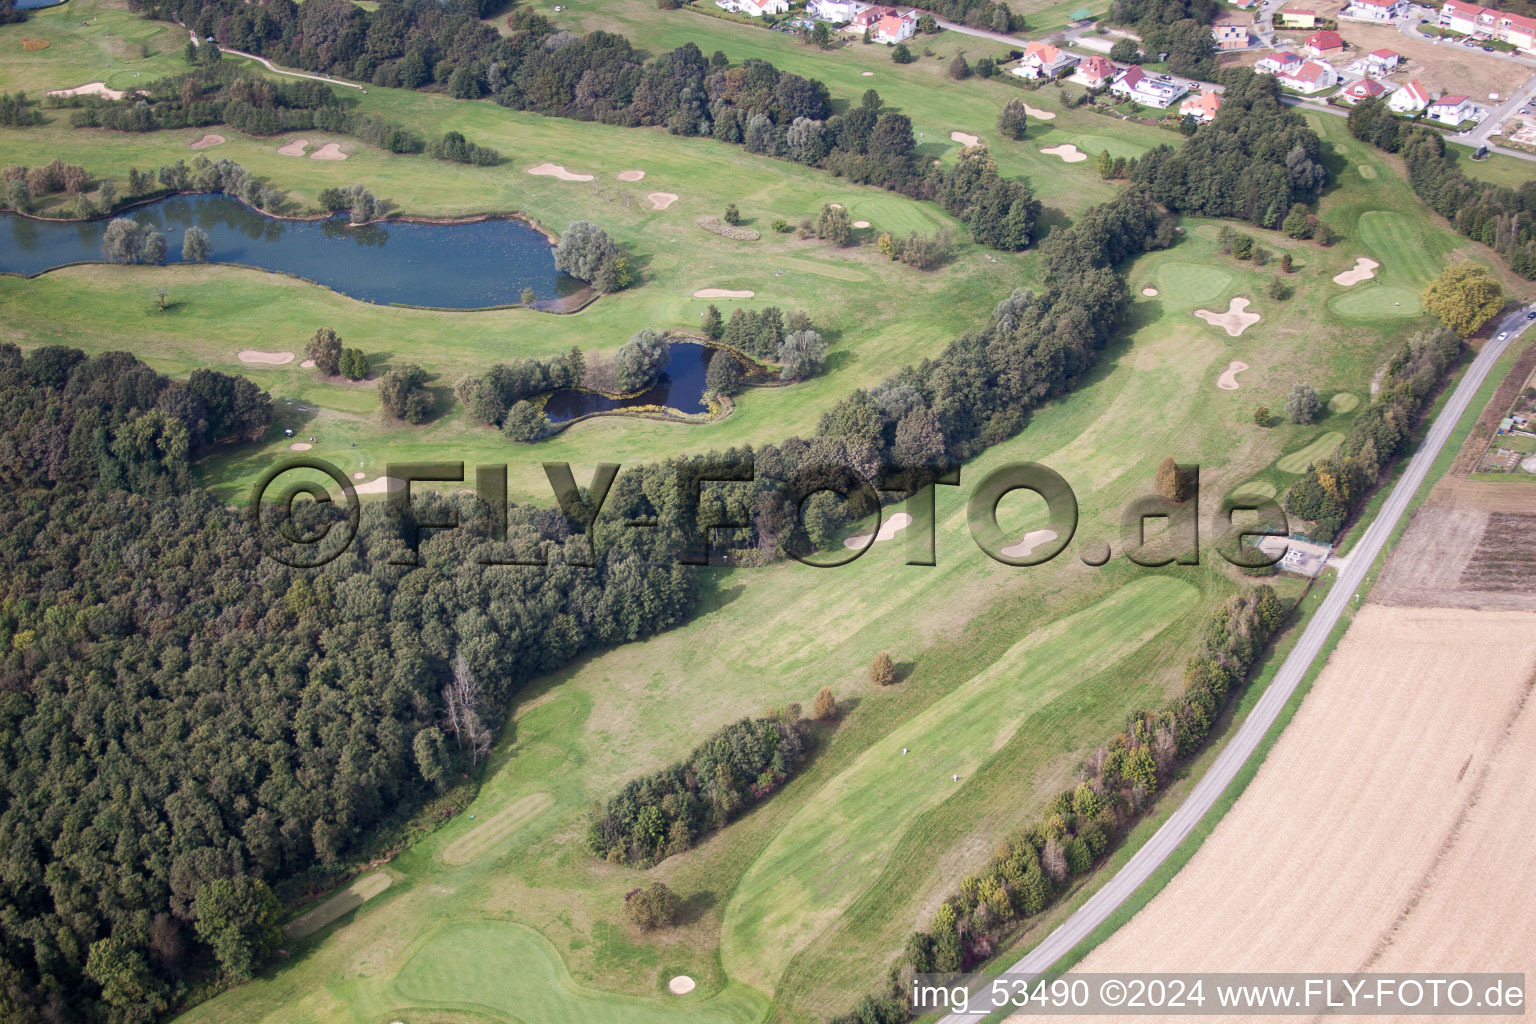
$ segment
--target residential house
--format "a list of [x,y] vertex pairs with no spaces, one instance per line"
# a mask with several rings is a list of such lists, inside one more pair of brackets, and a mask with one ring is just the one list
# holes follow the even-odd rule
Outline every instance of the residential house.
[[1295,70],[1300,67],[1304,60],[1302,56],[1291,51],[1279,51],[1259,60],[1255,66],[1255,71],[1260,73],[1277,74],[1284,74]]
[[1441,28],[1473,36],[1501,40],[1527,52],[1536,52],[1536,18],[1485,8],[1455,0],[1447,0],[1439,14],[1438,23]]
[[1165,76],[1155,78],[1139,66],[1132,66],[1117,77],[1110,87],[1111,92],[1140,104],[1160,108],[1166,108],[1188,92],[1187,87]]
[[1407,0],[1351,0],[1341,13],[1340,17],[1386,22],[1390,22],[1401,15],[1406,14],[1410,6]]
[[1390,109],[1400,113],[1416,114],[1424,109],[1430,103],[1430,95],[1416,79],[1394,91],[1388,98],[1387,103]]
[[836,25],[843,25],[848,23],[861,11],[871,6],[858,0],[810,0],[805,11],[812,17]]
[[1030,78],[1052,78],[1062,71],[1077,65],[1079,61],[1078,57],[1059,48],[1039,41],[1032,41],[1026,45],[1023,58],[1020,64],[1013,69],[1013,73],[1021,77]]
[[1426,113],[1428,117],[1445,125],[1457,125],[1470,118],[1477,110],[1467,95],[1447,95],[1434,100],[1429,105]]
[[876,5],[870,5],[857,12],[850,18],[844,31],[861,34],[866,30],[872,30],[874,25],[882,18],[896,13],[893,8]]
[[1353,105],[1363,100],[1383,96],[1388,92],[1387,88],[1372,78],[1362,78],[1344,89],[1341,93],[1345,103]]
[[1345,45],[1344,41],[1337,31],[1324,30],[1315,33],[1304,40],[1302,49],[1316,58],[1344,53]]
[[1366,64],[1369,73],[1373,74],[1384,75],[1396,69],[1401,61],[1401,55],[1392,50],[1383,48],[1372,51],[1366,56]]
[[1316,61],[1306,61],[1296,70],[1282,74],[1277,77],[1282,86],[1304,94],[1313,94],[1332,87],[1337,84],[1339,78],[1337,72],[1329,65]]
[[755,17],[761,17],[767,15],[778,15],[787,13],[789,9],[789,0],[737,0],[737,11]]
[[1317,17],[1315,11],[1308,9],[1287,8],[1281,10],[1278,14],[1279,25],[1283,28],[1315,28]]
[[1202,93],[1198,96],[1189,98],[1183,101],[1179,108],[1180,116],[1191,117],[1202,123],[1206,123],[1214,119],[1221,104],[1221,97],[1213,91]]
[[1249,38],[1248,27],[1243,25],[1225,24],[1215,26],[1212,31],[1213,39],[1218,50],[1229,50],[1246,48],[1249,44]]
[[904,41],[916,34],[919,15],[914,10],[901,14],[891,13],[881,18],[872,28],[872,37],[875,42],[891,45]]
[[1079,63],[1070,80],[1091,89],[1102,88],[1112,81],[1118,70],[1112,62],[1100,55],[1090,55]]

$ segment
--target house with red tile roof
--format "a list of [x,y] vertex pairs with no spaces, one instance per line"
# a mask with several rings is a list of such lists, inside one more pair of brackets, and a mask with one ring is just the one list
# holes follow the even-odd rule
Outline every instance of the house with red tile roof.
[[1344,89],[1341,94],[1346,104],[1353,105],[1363,100],[1383,96],[1388,92],[1387,88],[1380,83],[1370,78],[1363,78]]
[[1408,0],[1351,0],[1339,16],[1345,18],[1383,22],[1389,22],[1401,15],[1406,14],[1410,5]]
[[1477,37],[1495,39],[1506,42],[1528,52],[1536,52],[1536,18],[1483,7],[1455,0],[1447,0],[1439,14],[1438,23],[1441,28]]
[[1216,92],[1204,92],[1198,96],[1185,99],[1178,110],[1181,116],[1191,117],[1202,123],[1206,123],[1214,119],[1221,104],[1221,98]]
[[1463,95],[1446,95],[1434,100],[1430,103],[1426,112],[1426,116],[1443,124],[1456,125],[1468,119],[1477,111],[1469,96]]
[[1370,52],[1366,58],[1367,66],[1372,73],[1382,74],[1395,70],[1401,61],[1401,55],[1389,49],[1382,48]]
[[1255,71],[1262,73],[1275,74],[1282,74],[1298,69],[1305,60],[1301,55],[1291,51],[1278,51],[1259,60],[1255,66]]
[[1306,61],[1296,70],[1282,74],[1277,77],[1282,86],[1305,94],[1313,94],[1332,87],[1337,84],[1339,77],[1336,71],[1329,65],[1316,61]]
[[1394,91],[1388,98],[1387,103],[1389,108],[1400,113],[1417,113],[1425,108],[1430,102],[1431,98],[1427,90],[1415,79]]
[[1344,41],[1337,31],[1324,30],[1307,37],[1303,44],[1303,49],[1315,57],[1322,57],[1342,53],[1346,47]]
[[1105,57],[1098,55],[1090,55],[1080,62],[1070,80],[1092,89],[1107,86],[1118,72],[1117,67]]
[[1013,69],[1013,73],[1026,78],[1052,78],[1064,70],[1075,66],[1080,61],[1077,56],[1052,45],[1037,41],[1032,41],[1027,44],[1020,64]]
[[911,37],[916,33],[919,16],[916,11],[909,11],[903,14],[892,12],[884,16],[873,25],[871,35],[875,42],[890,45],[901,42]]

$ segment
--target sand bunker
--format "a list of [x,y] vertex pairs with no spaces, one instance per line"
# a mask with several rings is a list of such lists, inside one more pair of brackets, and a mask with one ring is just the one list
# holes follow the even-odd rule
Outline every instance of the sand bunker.
[[322,160],[347,160],[347,154],[341,150],[339,144],[332,142],[325,144],[315,152],[309,155],[311,159]]
[[295,139],[278,148],[277,152],[279,155],[299,157],[304,156],[306,148],[309,144],[308,140],[302,139]]
[[1356,261],[1354,268],[1334,276],[1333,280],[1336,284],[1346,287],[1374,278],[1374,271],[1380,264],[1376,261],[1360,256]]
[[241,350],[238,354],[238,359],[245,363],[279,365],[291,362],[295,355],[291,352],[272,352],[257,350]]
[[952,131],[950,135],[951,140],[960,143],[965,146],[976,146],[979,142],[979,137],[973,134],[956,131]]
[[361,480],[365,478],[366,474],[362,471],[358,471],[353,474],[353,480]]
[[356,485],[355,489],[358,494],[380,494],[402,490],[405,485],[403,481],[385,476],[381,476],[365,483]]
[[1240,386],[1235,375],[1250,368],[1248,363],[1234,360],[1218,378],[1217,387],[1223,390],[1233,391],[1238,390]]
[[1057,116],[1055,112],[1035,108],[1025,103],[1025,109],[1027,116],[1043,120],[1053,120]]
[[872,77],[875,73],[871,71],[864,71],[860,73],[864,77]]
[[722,298],[745,299],[754,298],[755,292],[751,290],[734,290],[714,288],[697,289],[693,294],[693,298]]
[[303,442],[296,442],[290,445],[290,449],[294,451],[306,451],[311,450],[313,446],[311,443]]
[[551,176],[563,181],[585,182],[593,180],[593,176],[589,174],[579,174],[568,171],[562,165],[544,162],[529,169],[527,173],[537,176]]
[[66,97],[78,95],[96,95],[112,100],[120,100],[126,94],[122,91],[109,88],[104,83],[99,81],[89,83],[69,89],[48,91],[47,95],[53,97]]
[[857,220],[852,222],[852,226],[857,229],[868,228],[871,226],[870,222],[866,220]]
[[316,364],[313,359],[307,359],[300,362],[300,367],[307,369],[314,368]]
[[1064,162],[1071,163],[1081,162],[1087,160],[1087,155],[1078,150],[1074,144],[1063,144],[1045,148],[1040,151],[1047,155],[1059,156]]
[[630,169],[619,172],[617,175],[618,180],[628,182],[634,182],[642,180],[645,176],[645,171],[636,169]]
[[834,209],[842,209],[844,208],[843,204],[834,202],[826,204],[828,207]]
[[652,203],[654,210],[664,210],[677,201],[679,197],[677,194],[665,192],[652,192],[647,195],[647,199]]
[[1217,313],[1202,309],[1194,311],[1193,315],[1200,318],[1213,325],[1224,328],[1231,337],[1238,337],[1250,326],[1261,319],[1260,314],[1244,312],[1250,301],[1243,297],[1233,297],[1226,313]]
[[203,136],[190,144],[189,148],[193,150],[200,150],[224,143],[226,139],[224,136],[210,133]]
[[668,990],[675,995],[684,995],[694,990],[695,986],[695,982],[690,976],[680,975],[670,979],[668,983]]
[[1029,556],[1033,551],[1047,543],[1056,539],[1059,535],[1052,529],[1039,529],[1027,533],[1018,543],[1002,548],[1001,553],[1005,556],[1012,558],[1021,558]]
[[1159,294],[1158,290],[1154,287],[1149,286],[1142,289],[1141,294],[1147,297],[1154,297]]
[[[874,536],[873,542],[877,543],[890,540],[899,532],[909,526],[913,520],[911,515],[904,513],[898,513],[883,521],[878,531]],[[845,549],[862,549],[872,541],[869,534],[861,534],[848,537],[844,542]]]

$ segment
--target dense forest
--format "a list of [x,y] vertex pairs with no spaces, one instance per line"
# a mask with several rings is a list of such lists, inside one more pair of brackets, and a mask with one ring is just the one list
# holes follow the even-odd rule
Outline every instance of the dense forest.
[[1168,53],[1167,66],[1172,73],[1205,81],[1215,81],[1217,70],[1214,43],[1209,26],[1220,5],[1214,0],[1115,0],[1109,16],[1111,22],[1131,28],[1142,40],[1141,48],[1154,59],[1161,53]]
[[1442,135],[1433,129],[1404,124],[1380,99],[1358,103],[1351,111],[1347,122],[1353,136],[1403,158],[1413,190],[1427,206],[1449,219],[1460,233],[1493,248],[1507,261],[1512,271],[1527,279],[1536,280],[1536,177],[1526,181],[1517,190],[1466,177],[1448,152]]
[[[247,381],[204,370],[173,382],[121,352],[86,359],[76,350],[46,346],[26,354],[0,347],[0,474],[5,572],[0,586],[0,1020],[151,1020],[212,950],[224,970],[237,976],[252,963],[250,944],[222,942],[210,926],[216,904],[262,913],[263,899],[219,900],[233,879],[271,883],[335,868],[373,827],[457,780],[478,756],[521,680],[563,664],[584,648],[642,637],[682,620],[694,607],[696,580],[675,562],[693,515],[649,469],[635,469],[614,485],[604,510],[615,516],[655,516],[655,530],[615,530],[592,569],[565,563],[563,549],[590,550],[560,513],[512,508],[505,544],[492,545],[489,519],[435,535],[421,546],[425,569],[391,565],[408,525],[371,504],[352,550],[319,572],[292,570],[264,558],[246,517],[227,510],[191,481],[189,459],[217,444],[262,434],[270,420],[270,401]],[[547,553],[549,568],[486,570],[474,558],[501,549]]]

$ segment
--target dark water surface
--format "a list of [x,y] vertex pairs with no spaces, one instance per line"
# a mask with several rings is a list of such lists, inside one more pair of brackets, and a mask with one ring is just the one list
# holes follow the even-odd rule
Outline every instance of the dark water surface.
[[686,414],[701,413],[706,407],[703,398],[707,366],[712,358],[736,358],[723,351],[696,343],[675,341],[670,344],[669,359],[657,384],[639,395],[626,398],[617,398],[568,388],[552,391],[545,405],[547,419],[558,423],[591,413],[643,406],[664,406]]
[[[395,222],[352,228],[344,215],[322,221],[290,221],[271,217],[222,194],[169,197],[124,211],[123,215],[166,234],[169,262],[180,262],[184,229],[195,224],[210,235],[212,260],[295,274],[364,301],[465,309],[518,303],[523,287],[531,287],[542,302],[580,291],[583,283],[554,269],[552,246],[542,234],[521,221],[508,219],[449,224]],[[108,221],[51,222],[0,214],[0,271],[31,275],[69,263],[102,260],[101,243]]]

